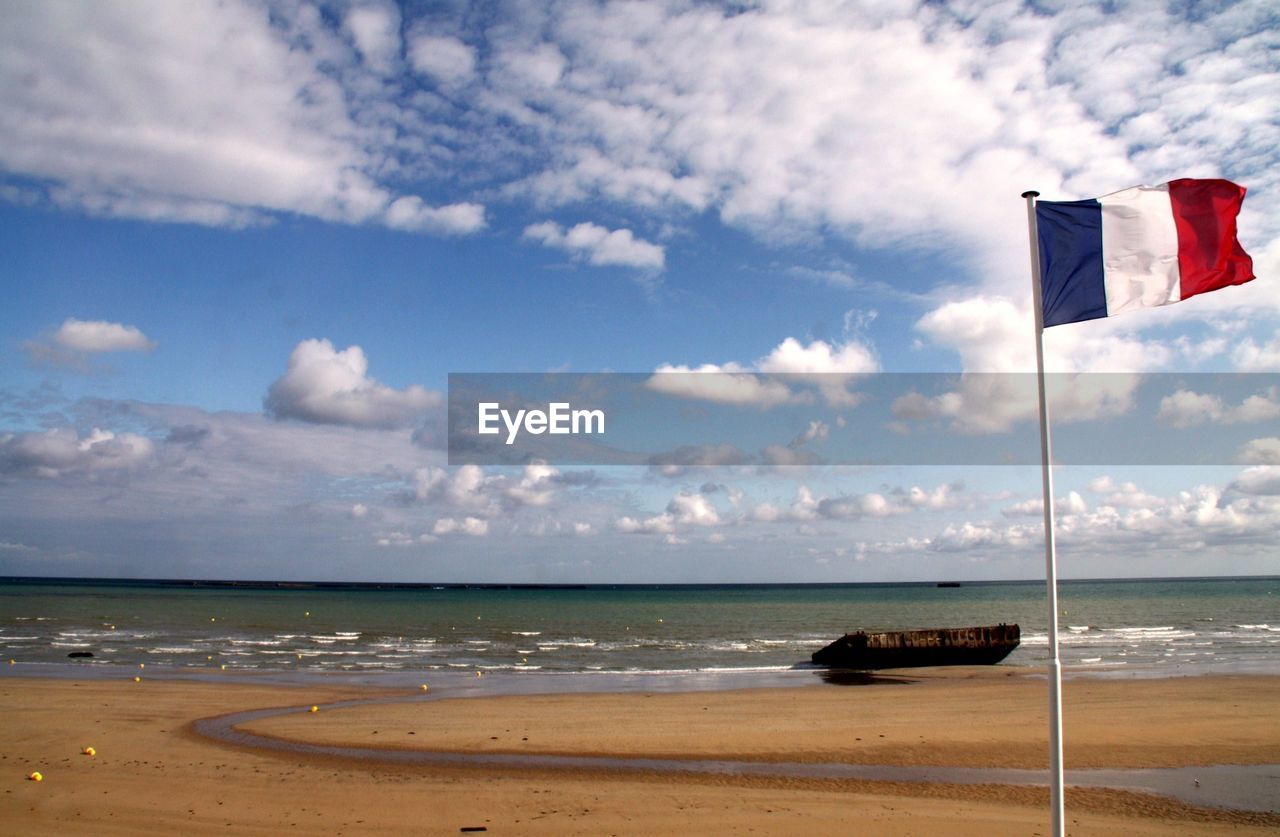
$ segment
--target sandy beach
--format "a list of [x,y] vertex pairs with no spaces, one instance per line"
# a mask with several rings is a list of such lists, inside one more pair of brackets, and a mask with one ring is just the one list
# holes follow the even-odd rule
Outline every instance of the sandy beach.
[[[703,692],[468,697],[315,686],[284,687],[152,679],[69,680],[8,677],[0,682],[0,710],[7,722],[0,744],[0,820],[9,834],[261,833],[457,833],[472,827],[503,834],[836,833],[1034,834],[1047,832],[1046,789],[995,784],[978,785],[475,765],[393,765],[355,758],[270,751],[209,740],[191,728],[198,719],[269,707],[300,707],[297,711],[246,723],[244,730],[290,741],[370,748],[460,753],[551,754],[770,762],[1040,768],[1046,763],[1044,683],[1025,670],[1003,668],[902,671],[875,684]],[[1205,676],[1146,680],[1071,679],[1065,688],[1066,767],[1163,767],[1280,763],[1280,676]],[[1280,815],[1204,808],[1162,797],[1111,789],[1070,788],[1066,815],[1071,834],[1275,834]],[[333,708],[335,701],[398,696],[407,701]]]

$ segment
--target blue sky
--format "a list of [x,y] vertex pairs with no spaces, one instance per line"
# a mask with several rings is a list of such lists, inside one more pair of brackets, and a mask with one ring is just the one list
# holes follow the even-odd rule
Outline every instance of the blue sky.
[[[0,573],[440,581],[819,581],[1038,577],[1037,468],[777,466],[776,460],[725,466],[714,455],[663,468],[449,466],[439,433],[448,373],[705,369],[726,373],[1018,372],[1033,369],[1024,189],[1067,200],[1180,177],[1228,177],[1250,188],[1239,229],[1259,279],[1162,309],[1052,329],[1045,336],[1051,370],[1135,373],[1105,393],[1078,386],[1060,396],[1064,421],[1149,420],[1154,432],[1216,427],[1241,441],[1232,460],[1201,466],[1071,466],[1058,473],[1063,577],[1272,573],[1280,566],[1280,393],[1263,378],[1250,394],[1201,391],[1173,377],[1158,410],[1133,398],[1142,374],[1280,371],[1280,21],[1270,3],[1047,3],[235,3],[7,2],[0,12],[0,279],[9,301],[0,314]],[[914,412],[967,438],[1035,421],[1025,405],[961,379],[953,393]],[[806,439],[779,423],[778,449],[834,445],[844,428],[816,409]]]

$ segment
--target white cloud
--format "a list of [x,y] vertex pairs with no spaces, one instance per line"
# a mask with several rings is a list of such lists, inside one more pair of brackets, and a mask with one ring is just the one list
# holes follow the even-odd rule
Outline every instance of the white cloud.
[[[1001,510],[1001,515],[1008,518],[1026,516],[1038,517],[1043,515],[1044,507],[1043,498],[1032,498],[1021,502],[1016,503]],[[1088,511],[1088,504],[1078,492],[1071,491],[1064,497],[1057,497],[1054,506],[1055,514],[1070,514],[1075,515],[1082,514]]]
[[[1212,546],[1223,547],[1272,542],[1280,520],[1280,502],[1275,495],[1276,484],[1271,474],[1250,474],[1247,470],[1231,487],[1243,495],[1231,500],[1220,487],[1202,485],[1161,497],[1150,495],[1133,485],[1117,486],[1107,477],[1096,479],[1094,490],[1119,489],[1117,496],[1140,500],[1127,504],[1115,503],[1108,497],[1092,508],[1078,495],[1069,495],[1059,509],[1055,529],[1059,543],[1078,557],[1103,557],[1112,562],[1118,549],[1132,560],[1153,552],[1183,553]],[[936,535],[861,545],[868,552],[890,554],[906,552],[960,552],[974,559],[1005,555],[1012,549],[1025,556],[1043,544],[1043,525],[1038,523],[999,523],[991,521],[970,521],[949,525]],[[1015,515],[1032,513],[1038,500],[1012,506]],[[1123,572],[1113,562],[1113,572]]]
[[809,422],[807,429],[799,435],[791,442],[792,446],[797,446],[811,443],[816,441],[823,442],[828,439],[831,427],[821,420],[814,420]]
[[156,348],[156,343],[148,338],[135,326],[105,321],[86,321],[68,317],[56,330],[22,342],[22,348],[33,361],[82,372],[92,370],[91,356],[116,352],[150,352]]
[[523,506],[545,506],[551,503],[559,488],[556,478],[560,476],[560,470],[541,462],[535,462],[525,466],[519,480],[509,484],[504,482],[503,489],[505,496]]
[[1251,495],[1280,496],[1280,468],[1273,465],[1280,465],[1280,439],[1271,439],[1272,456],[1270,461],[1274,464],[1247,468],[1231,483],[1230,489],[1243,494]]
[[529,525],[515,524],[511,530],[513,535],[529,535],[535,537],[548,537],[553,536],[579,538],[591,536],[596,534],[596,528],[590,523],[580,521],[572,522],[554,517],[544,517]]
[[[1018,422],[1039,421],[1037,383],[1034,375],[1018,373],[966,373],[960,377],[957,389],[930,396],[913,391],[896,398],[891,405],[892,414],[903,422],[945,419],[957,432],[977,434],[1006,432]],[[1086,421],[1122,415],[1132,410],[1140,376],[1121,374],[1086,374],[1077,375],[1053,374],[1046,376],[1045,387],[1052,422]]]
[[666,513],[672,515],[676,523],[682,525],[712,526],[719,525],[721,521],[720,515],[704,494],[681,492],[673,497],[668,505]]
[[624,534],[671,534],[674,530],[674,519],[668,515],[658,515],[643,520],[629,516],[624,516],[615,521],[614,526],[615,530]]
[[541,462],[534,462],[523,466],[518,476],[504,473],[486,474],[483,468],[474,464],[466,464],[453,470],[432,466],[416,469],[410,479],[413,487],[411,501],[482,518],[492,518],[504,513],[513,513],[526,508],[546,508],[552,506],[565,487],[586,485],[591,481],[580,474],[564,474],[558,469]]
[[25,544],[5,541],[0,541],[0,552],[10,553],[27,554],[39,552],[36,548]]
[[1252,440],[1242,447],[1236,458],[1241,464],[1260,465],[1280,465],[1280,437],[1269,437]]
[[727,404],[769,407],[792,402],[796,397],[785,384],[775,379],[764,378],[742,371],[735,363],[722,366],[707,364],[692,368],[687,366],[664,364],[658,367],[645,384],[647,388],[677,397]]
[[[718,7],[658,4],[571,4],[547,19],[561,55],[573,56],[538,84],[494,84],[495,106],[541,134],[552,151],[549,163],[520,184],[541,200],[564,204],[599,198],[643,206],[675,205],[697,212],[715,209],[724,220],[772,237],[832,231],[864,244],[910,243],[958,253],[987,272],[991,286],[1007,299],[1026,286],[1026,253],[1009,246],[1007,231],[1021,225],[1020,191],[1035,185],[1051,197],[1091,196],[1142,180],[1211,173],[1204,160],[1233,160],[1264,193],[1277,179],[1268,169],[1275,145],[1274,96],[1260,95],[1271,70],[1264,56],[1268,18],[1248,5],[1195,16],[1156,9],[1033,9],[991,3],[966,6],[801,7],[765,4],[727,13]],[[498,51],[521,59],[540,50],[539,27],[530,25],[496,42]],[[1107,63],[1083,66],[1059,44],[1095,41],[1111,51]],[[1159,19],[1162,39],[1132,44],[1151,24],[1147,17]],[[1008,200],[974,200],[975,195],[1008,195]]]
[[192,407],[114,402],[115,410],[126,416],[136,416],[168,435],[164,440],[166,461],[172,468],[191,468],[200,478],[191,485],[212,493],[243,491],[271,494],[300,474],[311,474],[326,479],[368,478],[393,473],[405,473],[441,457],[414,444],[403,430],[274,421],[262,415],[221,411],[212,414]]
[[[988,90],[966,70],[981,48],[961,34],[938,27],[924,31],[935,20],[885,19],[888,15],[755,8],[730,17],[711,7],[613,6],[577,6],[557,34],[572,47],[574,63],[556,88],[521,90],[525,103],[554,111],[556,136],[563,144],[556,167],[528,180],[528,188],[547,200],[566,201],[593,194],[639,203],[673,201],[700,211],[714,200],[723,219],[758,229],[832,226],[853,234],[861,227],[880,240],[914,234],[936,213],[930,200],[886,201],[876,185],[882,178],[903,185],[908,195],[934,194],[942,166],[980,147],[998,145],[1003,95],[1012,89]],[[849,61],[849,55],[892,55],[893,62]],[[902,113],[911,113],[912,131],[902,131]],[[937,212],[937,220],[952,230],[957,222]],[[957,136],[967,138],[967,149],[954,149]],[[511,50],[528,50],[526,43],[512,43]],[[857,175],[876,170],[877,179]],[[786,74],[765,71],[787,66]],[[944,178],[956,175],[949,164]]]
[[1280,371],[1280,331],[1270,341],[1260,344],[1256,342],[1251,338],[1247,338],[1238,344],[1233,351],[1232,360],[1237,369],[1247,372],[1257,372]]
[[271,385],[264,403],[267,412],[278,418],[294,418],[310,422],[384,428],[406,425],[426,411],[442,404],[441,395],[415,384],[403,390],[390,388],[367,376],[368,362],[360,346],[351,346],[339,353],[328,339],[308,339],[299,343],[291,353],[285,374]]
[[[917,321],[916,328],[935,344],[954,350],[960,357],[964,371],[974,372],[1035,372],[1033,319],[1029,290],[1016,304],[1005,297],[981,295],[941,304]],[[1143,318],[1108,318],[1046,329],[1044,336],[1045,370],[1051,373],[1105,372],[1141,372],[1157,370],[1169,364],[1182,350],[1175,345],[1132,337],[1126,330],[1143,325]],[[1153,319],[1145,320],[1148,326],[1167,322],[1171,308],[1151,309]]]
[[936,509],[952,507],[955,502],[949,486],[942,486],[930,491],[915,486],[908,490],[897,489],[888,496],[878,492],[819,496],[807,485],[799,485],[792,503],[787,508],[764,502],[752,506],[745,514],[746,519],[763,523],[786,522],[806,523],[827,520],[856,520],[866,518],[886,518],[909,513],[914,509]]
[[1005,548],[1022,548],[1033,544],[1042,537],[1041,528],[1033,525],[1021,525],[999,526],[988,523],[966,523],[948,526],[930,542],[931,549],[946,552],[962,552],[984,547]]
[[1179,427],[1190,427],[1220,418],[1223,413],[1223,405],[1219,396],[1199,394],[1184,390],[1180,390],[1162,399],[1156,416],[1159,421]]
[[437,207],[426,206],[418,196],[404,196],[395,200],[388,206],[384,215],[384,223],[391,228],[406,231],[458,235],[476,232],[486,227],[485,210],[481,204],[463,203]]
[[960,497],[963,490],[963,483],[943,484],[929,490],[917,486],[913,486],[904,492],[894,492],[902,495],[902,499],[910,508],[929,510],[942,510],[955,508],[968,502]]
[[1124,508],[1151,509],[1159,506],[1164,502],[1161,498],[1146,492],[1132,482],[1116,483],[1109,475],[1093,479],[1089,485],[1090,491],[1105,496],[1101,504]]
[[7,15],[0,44],[0,170],[33,180],[52,203],[93,214],[227,226],[261,225],[280,213],[294,213],[340,223],[393,222],[429,231],[468,232],[479,228],[472,205],[460,202],[438,209],[398,205],[394,187],[381,181],[406,149],[397,147],[395,123],[413,123],[417,155],[434,155],[435,123],[390,104],[400,95],[362,82],[360,66],[385,75],[396,67],[399,49],[398,12],[390,5],[354,7],[345,17],[344,27],[356,44],[354,51],[312,4],[267,7],[242,0],[203,0],[177,5],[160,0],[82,4],[53,0]]
[[820,444],[826,442],[830,433],[830,426],[820,420],[809,421],[808,427],[785,445],[769,445],[762,449],[761,458],[766,465],[775,466],[793,466],[822,464],[822,458],[807,446],[815,443]]
[[[1280,261],[1279,180],[1273,149],[1280,147],[1266,5],[1246,2],[1193,13],[1176,6],[1015,8],[1003,4],[871,6],[764,4],[738,9],[678,2],[514,5],[491,17],[442,12],[402,22],[394,4],[360,2],[333,16],[306,2],[265,7],[251,2],[69,4],[52,0],[8,16],[0,47],[0,167],[40,183],[51,199],[94,212],[243,226],[287,211],[348,223],[415,221],[415,228],[474,231],[480,224],[391,208],[402,197],[397,184],[420,178],[475,183],[551,205],[606,203],[667,215],[710,211],[769,240],[834,235],[872,248],[898,244],[942,251],[985,277],[979,290],[948,294],[947,299],[1025,299],[1026,257],[1007,237],[1023,220],[1016,194],[1033,185],[1050,197],[1087,197],[1144,180],[1220,174],[1211,161],[1227,161],[1252,191],[1241,224],[1264,274]],[[1276,310],[1280,291],[1260,283],[1189,304],[1203,311]],[[666,257],[659,246],[622,236],[583,257],[660,269]],[[454,194],[438,210],[473,205]],[[399,59],[401,27],[412,77]],[[824,279],[847,285],[848,271],[836,270]]]
[[352,36],[365,64],[379,74],[386,75],[391,72],[399,56],[400,48],[400,13],[394,5],[362,5],[349,9],[344,20],[344,25]]
[[[962,433],[1004,432],[1019,422],[1038,420],[1032,312],[999,297],[977,296],[960,301],[944,303],[922,317],[915,326],[933,343],[956,351],[965,373],[956,390],[929,397],[915,392],[896,400],[894,414],[902,420],[946,419]],[[1071,327],[1046,330],[1046,392],[1053,421],[1084,421],[1124,414],[1131,410],[1140,376],[1121,374],[1159,368],[1173,356],[1172,350],[1161,344],[1140,341],[1111,331],[1075,330]]]
[[[26,434],[0,434],[0,476],[12,479],[8,490],[33,519],[150,521],[155,537],[214,520],[225,521],[231,530],[250,521],[274,520],[274,526],[285,525],[278,515],[317,513],[307,526],[322,526],[359,517],[358,505],[367,507],[364,520],[378,520],[398,513],[374,505],[405,473],[441,457],[412,443],[407,432],[274,421],[262,415],[123,401],[81,402],[73,411],[98,424],[93,432],[79,434],[69,429]],[[107,498],[99,488],[108,482],[115,489]],[[391,520],[387,528],[402,528],[410,523]],[[352,497],[355,491],[370,491],[363,497]]]
[[813,398],[798,385],[806,384],[816,388],[829,405],[839,408],[856,406],[862,399],[853,389],[857,376],[877,371],[879,364],[874,352],[869,346],[852,339],[838,345],[815,339],[807,345],[792,337],[787,337],[767,355],[748,367],[733,361],[723,364],[704,364],[694,367],[683,365],[661,364],[646,382],[645,387],[677,397],[719,403],[766,408],[791,403],[809,403]]
[[[1261,4],[1241,3],[1196,14],[1173,8],[1009,8],[1005,4],[868,6],[765,4],[731,11],[708,4],[566,2],[550,8],[513,6],[483,21],[441,13],[403,21],[392,3],[357,3],[334,17],[305,2],[269,8],[250,2],[68,4],[51,0],[7,17],[0,74],[0,162],[8,171],[46,181],[59,200],[97,212],[230,224],[255,223],[282,211],[356,223],[384,218],[398,195],[393,184],[420,174],[470,173],[506,192],[557,205],[605,201],[650,211],[713,212],[768,239],[833,234],[869,247],[903,243],[955,254],[987,276],[985,290],[1013,300],[1025,286],[1025,254],[1009,246],[1007,231],[1020,225],[1019,191],[1034,185],[1051,197],[1090,196],[1143,180],[1218,173],[1208,161],[1230,161],[1252,192],[1242,223],[1269,266],[1279,257],[1274,150],[1278,145],[1268,19]],[[1280,304],[1280,293],[1255,283],[1230,301],[1193,302],[1203,310]],[[417,77],[402,72],[400,29],[407,31],[404,51]],[[635,240],[616,259],[638,260]],[[1163,34],[1158,42],[1141,37],[1154,26]],[[1008,195],[1008,200],[975,200],[974,195]]]
[[495,60],[495,76],[512,89],[530,92],[536,94],[553,88],[561,81],[568,63],[564,55],[555,44],[543,43],[500,51]]
[[768,355],[757,362],[756,367],[764,372],[800,376],[817,387],[828,404],[838,408],[854,407],[861,401],[860,397],[850,389],[854,381],[853,376],[871,373],[879,370],[879,361],[868,344],[851,339],[842,344],[834,345],[822,340],[815,340],[806,345],[789,336]]
[[[1167,329],[1176,324],[1203,320],[1211,329],[1246,328],[1252,311],[1237,312],[1230,321],[1205,316],[1213,312],[1201,300],[1213,297],[1205,294],[1179,306],[1143,310],[1140,315],[1105,318],[1046,329],[1044,336],[1045,368],[1048,373],[1136,373],[1186,367],[1186,363],[1200,364],[1225,353],[1230,343],[1226,336],[1201,336],[1193,339],[1184,334],[1167,340],[1138,336],[1143,329]],[[956,352],[965,372],[1035,372],[1032,310],[1027,297],[1019,296],[1016,303],[1003,296],[983,294],[940,304],[917,321],[916,327],[932,344]],[[1264,371],[1277,367],[1273,347],[1259,346],[1250,338],[1235,334],[1231,355],[1236,366],[1245,371]]]
[[1001,510],[1001,514],[1006,517],[1038,516],[1043,513],[1044,503],[1042,499],[1032,498],[1009,506]]
[[415,539],[407,533],[400,531],[392,531],[380,536],[376,540],[376,545],[383,547],[399,547],[411,545],[415,543]]
[[88,435],[81,437],[75,430],[64,428],[38,432],[0,434],[0,473],[53,478],[74,474],[134,469],[147,463],[156,451],[152,439],[132,433],[116,433],[94,427]]
[[834,345],[822,340],[815,340],[806,345],[793,337],[788,337],[757,363],[757,368],[763,372],[789,374],[866,374],[879,370],[879,363],[871,349],[866,345],[856,342]]
[[374,542],[381,547],[405,547],[433,543],[440,539],[435,535],[430,533],[422,533],[415,537],[406,532],[398,530],[379,535]]
[[891,502],[878,492],[859,495],[844,495],[819,499],[813,506],[812,510],[816,518],[829,519],[854,519],[864,517],[886,517],[905,512],[904,508]]
[[1157,420],[1180,429],[1210,423],[1233,424],[1273,420],[1280,417],[1280,394],[1273,388],[1265,393],[1249,396],[1239,406],[1228,408],[1218,395],[1194,393],[1188,390],[1180,390],[1162,399],[1157,414]]
[[1201,364],[1224,353],[1228,345],[1228,341],[1224,337],[1193,339],[1185,335],[1173,339],[1172,344],[1182,356],[1195,365]]
[[489,533],[489,521],[473,517],[466,517],[460,520],[452,518],[443,518],[436,520],[431,533],[437,536],[455,534],[461,534],[476,537],[482,537]]
[[409,58],[415,70],[434,79],[443,84],[450,87],[465,83],[473,79],[476,73],[476,59],[475,50],[456,38],[421,32],[410,34],[408,48]]
[[998,373],[1035,371],[1034,344],[1029,310],[1023,310],[1004,299],[978,296],[960,301],[944,303],[925,315],[917,323],[915,327],[934,343],[954,350],[959,354],[965,371]]
[[1249,396],[1238,406],[1227,412],[1225,419],[1231,423],[1251,423],[1270,420],[1280,417],[1280,389],[1273,387],[1263,394]]
[[678,492],[671,500],[663,513],[643,519],[626,516],[617,519],[614,524],[615,531],[625,534],[661,534],[672,536],[679,527],[714,527],[722,525],[725,521],[704,493],[698,492]]
[[492,484],[479,466],[468,464],[458,468],[451,474],[446,468],[430,466],[418,469],[412,474],[413,498],[416,502],[442,504],[448,508],[468,511],[485,516],[496,515],[500,507],[491,490]]
[[649,270],[662,270],[665,265],[665,250],[661,246],[636,238],[630,229],[611,230],[589,222],[582,222],[566,230],[555,222],[546,221],[528,226],[524,231],[523,238],[541,243],[545,246],[563,250],[596,266],[623,266]]
[[94,353],[128,351],[150,351],[155,348],[155,343],[149,339],[135,326],[103,321],[84,321],[69,317],[52,335],[53,341],[67,350],[89,354]]

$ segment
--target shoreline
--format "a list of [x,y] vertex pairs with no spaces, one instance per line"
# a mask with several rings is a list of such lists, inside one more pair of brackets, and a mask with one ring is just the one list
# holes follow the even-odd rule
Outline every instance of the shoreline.
[[[862,685],[910,679],[916,671],[946,672],[947,667],[859,672],[799,663],[786,667],[699,668],[662,670],[597,670],[575,671],[459,666],[414,669],[218,667],[211,665],[174,666],[154,664],[144,670],[147,678],[178,681],[324,688],[330,686],[377,689],[416,689],[424,680],[444,684],[473,696],[644,691],[717,691],[760,688],[791,688],[827,685]],[[1081,664],[1063,666],[1062,680],[1155,680],[1212,677],[1280,677],[1280,665],[1238,663],[1218,665]],[[131,680],[140,670],[133,663],[24,661],[20,659],[0,666],[0,683],[12,678],[100,681]],[[1042,664],[1006,661],[995,665],[978,667],[956,666],[951,669],[983,669],[1034,679],[1047,677]]]
[[[13,731],[0,742],[0,817],[25,833],[57,833],[73,826],[108,833],[167,831],[251,833],[284,828],[310,833],[394,831],[412,822],[441,835],[472,824],[507,833],[610,833],[846,831],[856,825],[883,833],[1028,834],[1047,823],[1046,788],[1007,784],[788,775],[769,768],[780,763],[963,768],[1039,768],[1045,760],[1043,682],[1000,666],[973,670],[903,670],[891,675],[911,683],[838,687],[483,695],[441,684],[424,694],[358,685],[283,685],[146,677],[141,683],[112,679],[0,677],[0,705]],[[1280,764],[1280,728],[1257,720],[1280,715],[1280,677],[1243,675],[1145,680],[1069,680],[1065,690],[1067,767],[1133,768],[1223,764]],[[766,775],[610,769],[601,763],[559,768],[533,764],[376,764],[357,758],[278,752],[212,741],[189,730],[198,720],[267,707],[286,707],[287,713],[238,724],[242,729],[291,741],[419,752],[703,759],[759,764]],[[1110,788],[1068,787],[1067,810],[1073,833],[1142,834],[1215,833],[1273,833],[1280,825],[1280,798],[1269,813],[1214,809],[1164,797]],[[31,769],[45,773],[44,783],[25,781]],[[383,699],[338,709],[335,702]],[[90,744],[98,755],[79,755]]]

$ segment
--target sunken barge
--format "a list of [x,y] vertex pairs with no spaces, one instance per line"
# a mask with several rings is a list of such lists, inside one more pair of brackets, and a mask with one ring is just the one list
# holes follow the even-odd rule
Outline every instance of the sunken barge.
[[866,670],[955,665],[993,665],[1007,657],[1020,643],[1020,627],[1016,624],[1001,624],[994,626],[934,629],[869,633],[861,631],[843,636],[811,655],[813,663],[831,668]]

